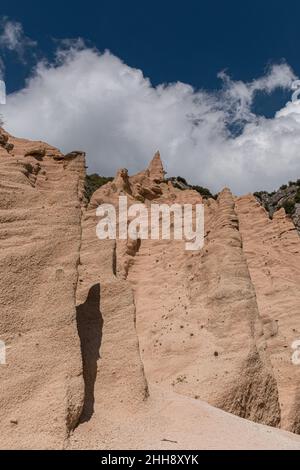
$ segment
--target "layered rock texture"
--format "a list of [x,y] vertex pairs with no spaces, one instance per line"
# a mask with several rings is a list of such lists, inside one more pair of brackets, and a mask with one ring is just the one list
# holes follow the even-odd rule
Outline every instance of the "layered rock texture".
[[70,430],[74,428],[81,414],[84,393],[81,369],[81,359],[74,301],[78,274],[77,269],[81,239],[81,206],[80,201],[84,179],[84,155],[80,153],[65,157],[56,149],[40,142],[33,142],[13,138],[1,131],[1,138],[6,144],[0,148],[0,268],[1,275],[0,294],[0,334],[7,347],[7,364],[0,366],[1,447],[13,447],[62,448]]
[[[299,303],[300,239],[291,221],[282,209],[271,219],[253,195],[236,198],[225,188],[217,198],[202,199],[198,191],[175,187],[172,181],[166,181],[160,155],[156,154],[146,170],[130,177],[125,169],[118,171],[117,176],[95,192],[88,203],[84,196],[85,160],[83,152],[74,151],[66,155],[46,144],[13,138],[1,130],[0,141],[0,273],[0,338],[7,345],[7,365],[0,365],[1,448],[185,449],[248,448],[281,449],[300,449],[300,367],[291,362],[291,343],[300,338]],[[119,196],[126,196],[129,207],[135,204],[148,208],[153,204],[205,204],[205,245],[200,251],[186,251],[185,240],[117,239],[100,241],[95,230],[100,219],[96,212],[99,205],[109,203],[119,210]]]
[[291,346],[294,341],[300,338],[300,293],[299,289],[300,277],[300,238],[294,225],[282,209],[275,213],[271,221],[267,213],[256,201],[253,196],[249,195],[236,200],[236,208],[239,219],[244,251],[249,268],[251,278],[256,294],[257,302],[263,326],[262,332],[266,342],[268,355],[271,361],[273,371],[277,386],[280,409],[280,425],[284,428],[300,434],[300,369],[291,362]]

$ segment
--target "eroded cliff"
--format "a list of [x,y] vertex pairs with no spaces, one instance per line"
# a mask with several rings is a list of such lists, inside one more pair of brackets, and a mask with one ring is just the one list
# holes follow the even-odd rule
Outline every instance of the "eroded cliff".
[[[47,144],[13,138],[1,130],[0,149],[0,203],[1,239],[0,338],[7,344],[7,365],[0,365],[1,448],[89,448],[102,449],[125,448],[300,448],[300,437],[274,428],[281,427],[299,434],[299,370],[291,361],[290,343],[297,338],[300,328],[298,317],[299,236],[283,212],[278,213],[272,222],[253,196],[236,198],[225,188],[216,199],[202,200],[199,193],[190,189],[181,190],[165,179],[161,156],[157,153],[147,169],[131,177],[126,170],[120,170],[115,179],[96,191],[87,206],[84,197],[85,160],[82,151],[65,155]],[[129,206],[137,203],[149,208],[152,202],[169,205],[205,203],[205,245],[200,251],[186,251],[184,240],[99,240],[96,234],[98,205],[109,202],[118,210],[119,196],[126,196]]]
[[81,197],[84,179],[84,155],[80,153],[64,156],[56,149],[41,142],[32,142],[22,139],[16,139],[1,131],[1,138],[5,143],[0,149],[0,270],[1,274],[0,295],[0,324],[1,340],[5,341],[7,352],[7,364],[0,367],[1,448],[11,447],[22,448],[62,448],[70,430],[74,428],[80,416],[83,403],[83,383],[81,373],[81,360],[74,299],[77,284],[81,231]]

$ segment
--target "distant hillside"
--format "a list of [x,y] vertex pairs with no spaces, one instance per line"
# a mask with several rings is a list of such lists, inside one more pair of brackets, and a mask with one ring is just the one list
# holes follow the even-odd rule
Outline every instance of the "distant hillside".
[[257,192],[253,194],[269,213],[272,219],[274,213],[281,208],[284,208],[286,213],[290,216],[294,223],[298,231],[300,232],[300,178],[296,182],[291,181],[287,184],[283,185],[276,191],[269,193],[265,191]]
[[113,180],[113,177],[109,177],[101,176],[95,173],[90,175],[86,175],[85,184],[85,196],[88,201],[90,201],[92,195],[95,191],[108,182]]

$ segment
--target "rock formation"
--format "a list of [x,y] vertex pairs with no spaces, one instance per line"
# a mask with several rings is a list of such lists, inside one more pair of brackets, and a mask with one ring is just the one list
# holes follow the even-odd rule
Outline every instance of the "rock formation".
[[[216,199],[203,199],[197,190],[177,188],[165,179],[160,154],[156,154],[146,170],[130,177],[126,169],[118,170],[117,176],[95,192],[88,204],[84,197],[85,160],[83,152],[74,151],[65,155],[47,144],[13,138],[2,130],[0,134],[0,218],[1,222],[0,263],[1,280],[0,297],[0,338],[7,346],[7,365],[0,365],[1,448],[187,449],[238,448],[300,448],[299,367],[291,363],[291,343],[300,337],[298,279],[299,275],[300,239],[294,227],[282,210],[272,220],[252,195],[236,198],[225,188]],[[185,240],[99,240],[96,234],[97,218],[96,207],[107,202],[118,208],[119,196],[125,196],[130,205],[203,203],[205,207],[205,245],[201,251],[185,251]]]
[[263,206],[269,214],[270,218],[274,217],[273,216],[279,209],[284,208],[286,212],[290,217],[298,231],[300,234],[300,178],[294,182],[290,181],[288,185],[286,184],[283,185],[276,191],[269,193],[265,191],[256,192],[254,194],[257,199]]
[[77,283],[80,244],[81,240],[81,197],[84,180],[84,154],[79,154],[66,162],[58,150],[46,144],[13,138],[2,131],[0,139],[6,143],[0,150],[0,214],[1,230],[0,269],[1,275],[0,298],[0,334],[7,347],[7,365],[0,365],[0,386],[1,430],[0,447],[29,448],[62,448],[69,432],[75,427],[81,414],[84,392],[81,371],[81,361],[74,300]]
[[269,219],[268,214],[260,205],[253,196],[249,195],[237,199],[236,204],[237,212],[240,222],[240,230],[243,242],[244,252],[248,264],[252,282],[255,289],[258,306],[263,325],[263,333],[267,346],[267,353],[270,358],[278,390],[281,419],[281,427],[300,434],[300,369],[291,362],[291,346],[294,340],[300,339],[300,294],[299,290],[300,274],[300,238],[293,223],[285,214],[283,208],[275,213],[273,219]]

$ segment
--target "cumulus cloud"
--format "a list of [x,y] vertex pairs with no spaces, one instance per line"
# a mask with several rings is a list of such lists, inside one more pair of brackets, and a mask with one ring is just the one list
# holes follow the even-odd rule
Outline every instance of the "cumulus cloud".
[[[56,63],[39,62],[34,73],[28,80],[25,88],[9,96],[3,111],[7,130],[15,135],[47,141],[67,152],[73,149],[82,149],[87,152],[89,171],[107,175],[115,174],[117,168],[126,166],[131,173],[143,169],[155,151],[160,149],[168,175],[180,175],[186,177],[189,181],[207,186],[215,192],[228,185],[237,194],[263,189],[272,189],[291,178],[300,177],[300,102],[289,103],[271,119],[257,116],[251,111],[256,92],[272,93],[278,87],[289,89],[296,76],[287,64],[273,65],[263,76],[248,83],[232,80],[224,71],[220,75],[223,85],[220,91],[213,93],[203,90],[197,91],[187,84],[180,82],[153,87],[141,71],[128,66],[108,51],[102,54],[79,41],[66,43],[58,53]],[[231,134],[231,125],[237,122],[242,124],[240,135]]]

